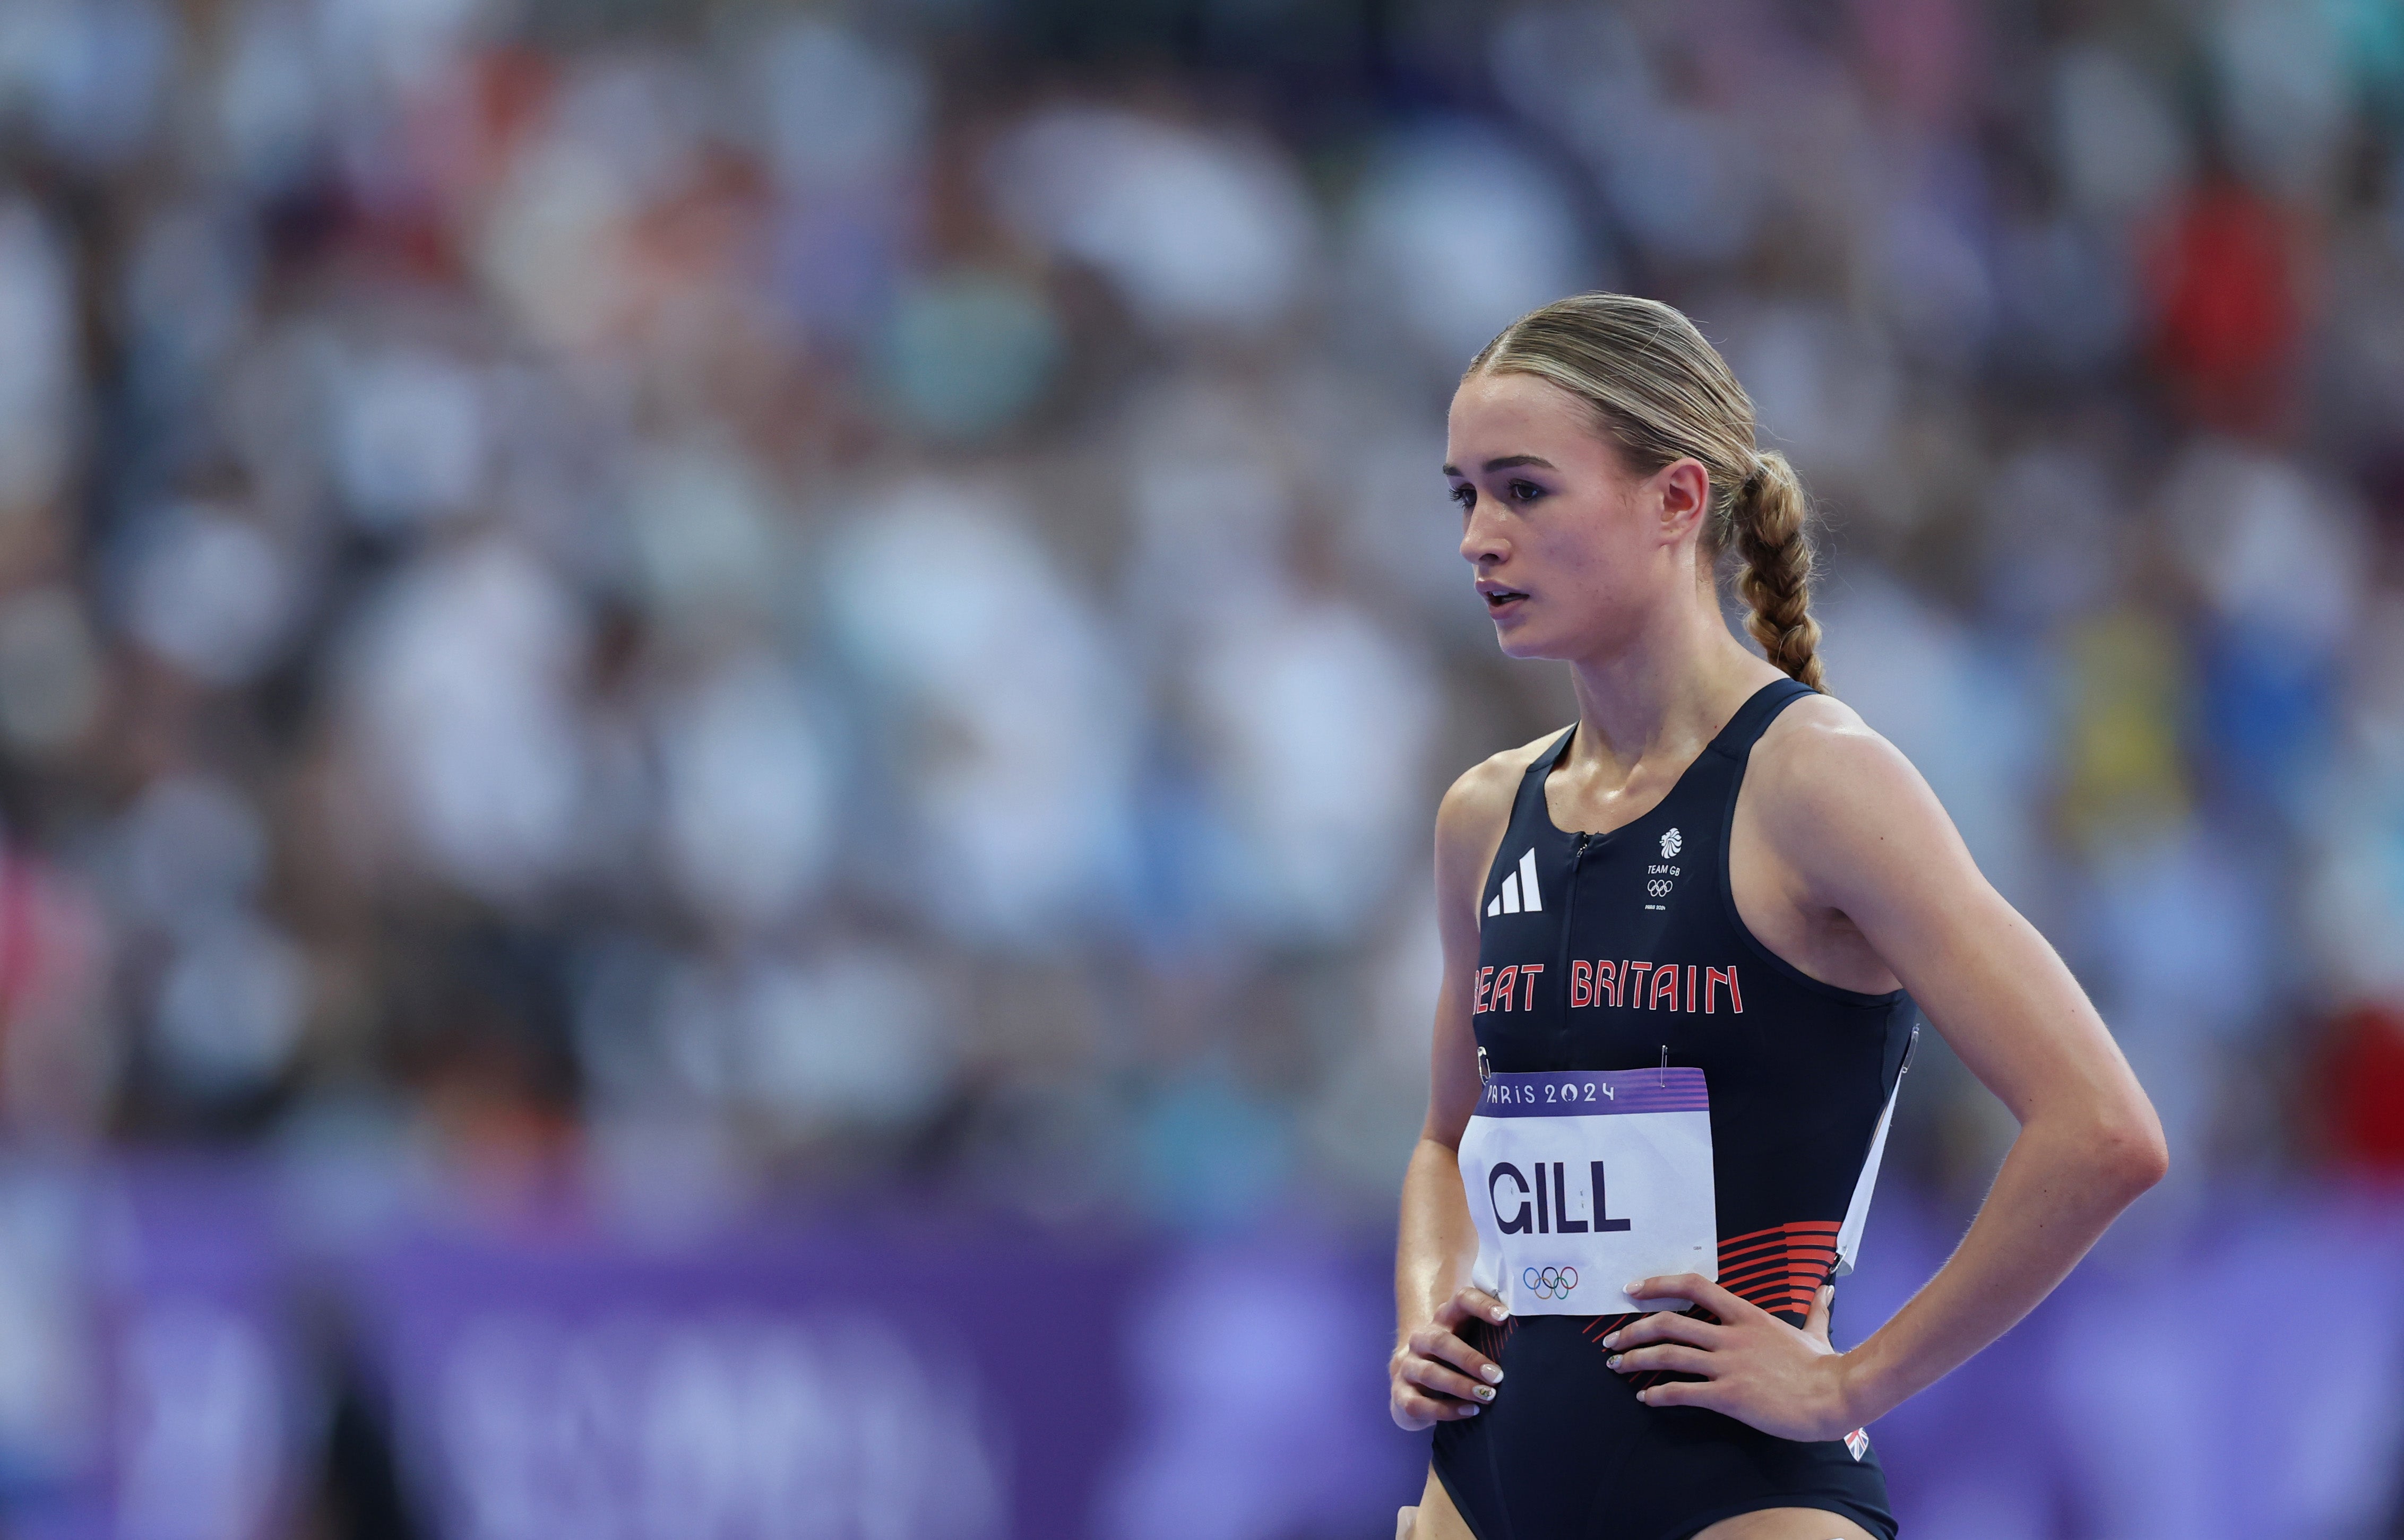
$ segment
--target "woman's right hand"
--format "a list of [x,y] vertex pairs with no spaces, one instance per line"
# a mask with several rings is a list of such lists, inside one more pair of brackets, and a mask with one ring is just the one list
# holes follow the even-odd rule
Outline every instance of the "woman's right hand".
[[1482,1405],[1493,1400],[1504,1371],[1459,1335],[1461,1325],[1475,1318],[1501,1325],[1509,1315],[1502,1302],[1479,1289],[1464,1287],[1437,1308],[1432,1319],[1412,1330],[1390,1359],[1391,1413],[1398,1425],[1407,1431],[1422,1430],[1437,1422],[1477,1416]]

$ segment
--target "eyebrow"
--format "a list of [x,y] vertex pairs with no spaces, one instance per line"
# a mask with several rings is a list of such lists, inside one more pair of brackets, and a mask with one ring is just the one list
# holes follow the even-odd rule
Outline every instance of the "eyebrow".
[[[1486,462],[1482,468],[1483,473],[1489,474],[1502,469],[1526,466],[1554,470],[1558,468],[1542,457],[1530,454],[1518,454],[1491,459]],[[1442,474],[1450,477],[1460,477],[1462,473],[1453,465],[1448,464],[1442,467]]]

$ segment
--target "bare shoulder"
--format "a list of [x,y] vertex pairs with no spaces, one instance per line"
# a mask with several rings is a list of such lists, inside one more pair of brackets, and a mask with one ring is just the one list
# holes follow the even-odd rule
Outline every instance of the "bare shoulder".
[[1815,695],[1798,700],[1772,721],[1753,749],[1747,779],[1757,778],[1793,793],[1822,791],[1843,794],[1852,776],[1912,771],[1909,762],[1884,737],[1870,728],[1853,708],[1830,695]]
[[1437,813],[1437,835],[1440,845],[1486,835],[1498,838],[1506,825],[1518,785],[1529,767],[1559,734],[1558,729],[1528,743],[1495,754],[1461,773],[1444,795]]
[[1528,768],[1559,734],[1556,731],[1524,745],[1494,755],[1459,775],[1441,801],[1436,818],[1435,849],[1438,891],[1447,910],[1457,899],[1475,919],[1476,891],[1482,887],[1487,868],[1507,827],[1516,790]]
[[1740,811],[1754,829],[1807,877],[1838,872],[1869,873],[1889,861],[1950,855],[1960,849],[1959,837],[1929,785],[1907,757],[1848,705],[1829,696],[1799,700],[1775,719],[1753,749]]

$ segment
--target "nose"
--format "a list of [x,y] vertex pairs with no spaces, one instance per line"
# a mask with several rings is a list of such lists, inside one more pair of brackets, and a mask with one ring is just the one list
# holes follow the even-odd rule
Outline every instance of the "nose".
[[1488,502],[1483,498],[1474,506],[1465,526],[1460,548],[1462,558],[1474,565],[1480,566],[1502,561],[1509,552],[1499,520],[1489,514]]

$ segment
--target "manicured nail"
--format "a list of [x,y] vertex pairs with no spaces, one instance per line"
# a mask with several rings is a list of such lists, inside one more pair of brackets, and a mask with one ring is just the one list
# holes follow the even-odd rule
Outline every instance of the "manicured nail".
[[1491,1318],[1498,1323],[1505,1321],[1508,1316],[1507,1308],[1497,1306],[1491,1312]]
[[1614,1331],[1604,1338],[1601,1341],[1601,1345],[1607,1349],[1615,1347],[1620,1334]]
[[1632,1298],[1640,1297],[1640,1290],[1642,1281],[1632,1281],[1623,1286],[1623,1293]]
[[1614,1354],[1607,1359],[1607,1367],[1615,1370],[1621,1365],[1621,1355]]
[[1474,1404],[1463,1407],[1462,1411],[1462,1417],[1474,1417],[1477,1415],[1481,1408]]
[[1498,1384],[1504,1379],[1504,1372],[1497,1366],[1489,1364],[1483,1367],[1480,1371],[1481,1377],[1490,1383]]
[[1645,1404],[1650,1405],[1650,1389],[1641,1390],[1637,1393],[1637,1399]]
[[1482,1402],[1490,1402],[1496,1394],[1495,1390],[1489,1386],[1475,1386],[1474,1393],[1477,1399]]

